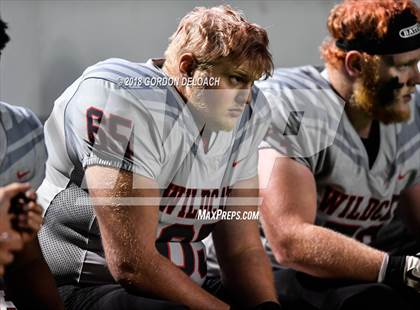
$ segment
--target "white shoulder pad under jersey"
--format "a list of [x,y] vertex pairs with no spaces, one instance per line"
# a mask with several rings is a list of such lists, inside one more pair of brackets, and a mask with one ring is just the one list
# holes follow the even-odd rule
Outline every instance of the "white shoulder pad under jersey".
[[263,92],[269,102],[272,112],[272,121],[267,134],[261,147],[270,145],[286,156],[300,158],[307,158],[315,155],[333,143],[341,118],[344,108],[343,100],[332,90],[327,81],[322,78],[318,69],[312,66],[294,68],[280,69],[275,70],[273,77],[266,80],[255,83]]
[[[57,99],[54,110],[46,124],[47,128],[54,128],[48,131],[48,138],[50,143],[65,143],[69,159],[54,164],[68,171],[66,166],[75,166],[74,170],[79,170],[89,165],[98,164],[122,168],[156,180],[165,188],[173,177],[186,155],[194,148],[199,134],[188,108],[172,87],[125,87],[119,84],[122,78],[164,77],[164,73],[149,64],[135,64],[119,59],[110,59],[87,69],[82,76]],[[240,161],[249,154],[250,149],[264,133],[269,109],[263,100],[258,99],[244,112],[244,116],[235,130],[236,138],[240,137],[237,133],[243,133],[242,143],[237,138],[235,148],[245,154],[238,154]],[[225,137],[224,142],[232,136],[232,132],[226,134],[222,132],[218,134]],[[263,98],[254,88],[254,97]],[[223,153],[223,148],[220,144],[218,153]],[[63,149],[62,146],[53,148],[53,151]],[[52,160],[57,159],[62,156],[51,156]]]
[[[334,92],[320,71],[313,67],[301,67],[292,69],[277,69],[273,78],[257,84],[269,97],[272,114],[271,127],[260,148],[273,148],[285,156],[290,156],[310,169],[316,178],[318,207],[316,218],[317,224],[334,229],[368,244],[372,244],[379,229],[393,218],[401,191],[419,181],[419,159],[420,145],[418,92],[416,102],[410,102],[413,111],[411,121],[402,124],[380,125],[380,145],[378,154],[373,166],[369,169],[369,160],[364,145],[341,107],[343,101]],[[292,110],[302,112],[298,123],[291,115]],[[324,96],[319,95],[319,89],[325,90]],[[273,88],[278,92],[273,97]],[[292,125],[297,122],[301,127]],[[312,111],[315,105],[316,111]]]
[[[270,109],[263,96],[255,86],[252,91],[254,100],[247,106],[235,128],[228,132],[218,131],[211,136],[208,151],[204,151],[199,131],[188,107],[173,87],[163,86],[150,86],[140,83],[134,87],[126,87],[124,79],[139,80],[149,78],[166,78],[165,74],[152,62],[137,64],[120,59],[110,59],[88,68],[79,79],[70,86],[56,102],[52,113],[46,124],[46,143],[51,153],[47,166],[47,176],[38,194],[45,205],[56,207],[55,201],[71,186],[84,187],[84,169],[89,166],[100,165],[123,169],[155,180],[161,188],[161,203],[156,245],[160,252],[181,268],[195,281],[201,284],[206,276],[204,249],[201,240],[210,233],[216,220],[196,220],[198,210],[215,210],[223,207],[233,185],[239,181],[251,178],[257,175],[258,146],[267,131]],[[65,241],[67,246],[78,259],[80,266],[64,271],[58,257],[46,257],[54,273],[86,283],[102,283],[110,280],[100,243],[96,219],[93,212],[85,213],[79,205],[69,205],[73,213],[72,220],[62,218],[57,220],[69,230],[73,226],[89,245],[96,244],[96,249],[80,248],[80,243],[72,243],[75,237],[63,236],[57,242]],[[52,244],[41,232],[41,240],[44,252],[49,252],[45,244]],[[180,241],[189,243],[186,249]]]
[[45,163],[47,159],[46,149],[44,144],[43,131],[42,125],[36,116],[28,109],[22,107],[12,106],[0,101],[0,186],[4,186],[13,182],[28,182],[32,184],[33,189],[37,189],[41,183],[45,175]]

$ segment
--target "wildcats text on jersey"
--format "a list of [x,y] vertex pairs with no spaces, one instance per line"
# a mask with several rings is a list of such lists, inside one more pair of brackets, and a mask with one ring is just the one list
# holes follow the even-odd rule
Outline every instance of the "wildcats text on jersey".
[[328,186],[319,207],[320,211],[328,215],[333,215],[339,218],[346,218],[352,220],[358,220],[363,221],[367,220],[382,221],[387,221],[391,219],[392,211],[398,202],[399,195],[393,195],[391,200],[379,200],[372,197],[368,197],[353,195],[348,195],[343,193]]
[[[276,69],[273,78],[255,83],[265,93],[272,109],[272,122],[260,149],[272,148],[283,156],[288,156],[308,168],[316,180],[317,198],[317,210],[315,223],[354,238],[366,244],[378,243],[380,228],[394,219],[401,192],[419,181],[418,165],[419,117],[419,87],[413,100],[408,103],[412,109],[411,119],[405,124],[379,124],[380,140],[379,150],[373,165],[369,165],[369,158],[362,140],[352,125],[346,113],[329,112],[335,106],[338,112],[345,112],[337,108],[345,106],[341,98],[332,90],[326,70],[312,66],[305,66],[296,68]],[[294,118],[297,130],[286,130],[283,124],[294,124],[289,120]],[[305,111],[302,118],[290,117],[292,111]]]
[[[51,152],[47,178],[38,194],[53,221],[44,226],[40,239],[50,267],[61,283],[71,280],[81,283],[114,283],[107,267],[94,205],[147,206],[159,206],[159,217],[156,235],[156,246],[160,253],[178,266],[199,285],[204,283],[206,275],[205,249],[202,240],[209,235],[218,220],[197,220],[198,210],[224,210],[227,204],[236,203],[236,196],[228,199],[234,185],[241,181],[254,178],[257,174],[257,147],[267,130],[267,121],[271,112],[264,96],[256,87],[251,88],[252,99],[243,112],[232,130],[214,132],[210,135],[207,149],[202,141],[200,131],[190,110],[176,90],[170,87],[152,88],[127,88],[117,82],[129,76],[138,79],[167,77],[161,69],[163,61],[153,60],[139,64],[120,59],[109,59],[88,68],[56,101],[53,112],[46,123],[47,143]],[[159,192],[158,197],[89,197],[88,192],[88,181],[84,172],[92,166],[99,166],[128,171],[133,175],[132,190],[144,187],[144,182],[136,182],[145,178],[152,180]],[[105,186],[112,189],[116,180],[109,177]],[[66,255],[56,251],[57,248],[66,249]],[[71,221],[66,217],[65,212],[72,212]],[[70,235],[77,230],[77,236]]]
[[[206,189],[188,188],[171,183],[166,189],[163,194],[163,198],[162,199],[164,203],[160,205],[160,212],[170,215],[175,213],[177,217],[181,218],[196,219],[198,210],[205,210],[210,212],[216,209],[224,210],[226,205],[226,201],[232,189],[231,187],[225,187],[221,189]],[[175,209],[178,204],[179,208]]]

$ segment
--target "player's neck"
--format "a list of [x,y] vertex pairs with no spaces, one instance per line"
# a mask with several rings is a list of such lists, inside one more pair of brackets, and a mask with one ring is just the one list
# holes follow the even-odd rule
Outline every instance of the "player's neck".
[[[183,85],[174,86],[177,91],[191,113],[193,117],[201,138],[205,154],[208,152],[210,137],[213,131],[208,125],[206,127],[206,122],[204,116],[203,118],[202,112],[198,111],[193,105],[187,104],[188,100],[184,93],[185,90]],[[175,79],[183,77],[179,75],[179,72],[177,73],[164,63],[162,69],[167,76]]]
[[372,121],[371,117],[364,112],[358,109],[353,105],[349,104],[350,99],[353,93],[352,82],[349,77],[338,69],[327,67],[327,70],[330,84],[336,93],[346,101],[345,112],[349,120],[360,137],[364,138],[368,137],[370,132]]
[[346,103],[350,100],[352,93],[352,84],[350,80],[342,70],[328,66],[327,65],[327,70],[328,78],[329,82],[333,89]]
[[[162,67],[162,71],[170,78],[176,81],[180,80],[183,77],[178,72],[169,66],[168,66],[166,62],[164,62]],[[186,102],[187,104],[187,99],[184,94],[184,89],[182,85],[178,84],[177,83],[174,87],[175,89],[183,100],[185,104]]]
[[372,118],[364,112],[360,110],[349,104],[347,104],[345,108],[345,114],[346,112],[348,118],[353,126],[355,130],[359,135],[360,137],[364,138],[368,138],[370,133],[372,122]]
[[204,127],[203,130],[201,132],[201,138],[203,146],[203,149],[205,153],[207,153],[209,149],[209,144],[210,140],[211,132],[207,131]]

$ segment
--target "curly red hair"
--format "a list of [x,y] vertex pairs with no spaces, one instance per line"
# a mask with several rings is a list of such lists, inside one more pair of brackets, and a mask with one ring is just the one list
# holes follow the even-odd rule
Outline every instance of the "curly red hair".
[[358,36],[367,36],[374,39],[380,39],[385,36],[388,30],[388,25],[391,18],[407,9],[420,20],[420,13],[419,9],[413,1],[409,0],[346,0],[335,6],[331,11],[328,20],[327,25],[331,38],[326,39],[321,46],[321,56],[327,64],[337,67],[342,66],[346,52],[336,47],[335,43],[337,39],[351,40]]

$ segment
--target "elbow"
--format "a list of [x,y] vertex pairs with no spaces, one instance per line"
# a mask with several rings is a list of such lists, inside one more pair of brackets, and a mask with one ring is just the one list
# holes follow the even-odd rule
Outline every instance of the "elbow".
[[293,257],[290,252],[290,251],[281,246],[277,246],[273,248],[273,254],[277,262],[278,263],[282,266],[286,267],[290,267],[293,263]]
[[134,282],[136,282],[135,279],[138,278],[138,275],[141,274],[141,269],[140,271],[136,264],[125,261],[120,261],[118,262],[113,263],[115,264],[110,264],[109,267],[111,274],[116,282],[120,284],[124,287],[128,287],[133,286]]
[[153,252],[141,252],[134,256],[114,256],[112,260],[108,255],[107,260],[108,267],[114,280],[128,291],[137,291],[148,292],[153,289],[153,281],[159,271],[158,259]]
[[108,268],[114,280],[127,290],[136,289],[134,290],[148,291],[150,288],[150,283],[153,283],[152,279],[154,278],[153,273],[157,271],[156,261],[158,261],[154,251],[137,251],[136,254],[123,252],[118,253],[114,252],[109,253],[105,253],[106,260]]
[[276,238],[275,242],[272,245],[272,251],[275,258],[277,262],[281,265],[285,267],[293,267],[298,260],[296,247],[299,245],[294,240],[295,238],[291,234],[283,233],[281,237]]

